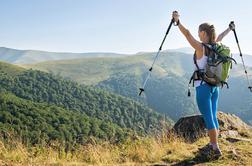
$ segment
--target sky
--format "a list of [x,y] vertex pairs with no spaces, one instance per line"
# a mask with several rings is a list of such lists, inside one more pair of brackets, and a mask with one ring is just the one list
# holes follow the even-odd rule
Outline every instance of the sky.
[[[18,49],[28,49],[61,52],[110,52],[132,54],[145,51],[157,51],[164,36],[168,25],[171,19],[171,13],[175,10],[179,11],[181,23],[198,39],[198,25],[204,22],[210,22],[216,26],[217,35],[227,28],[230,21],[234,21],[236,25],[236,30],[241,48],[242,52],[248,54],[252,54],[252,46],[250,45],[252,37],[252,0],[200,0],[107,0],[7,0],[0,0],[0,47],[6,47]],[[163,47],[163,50],[190,46],[177,27],[173,26],[170,31]],[[237,47],[233,33],[231,32],[223,39],[223,43],[229,46],[233,52],[238,52]]]

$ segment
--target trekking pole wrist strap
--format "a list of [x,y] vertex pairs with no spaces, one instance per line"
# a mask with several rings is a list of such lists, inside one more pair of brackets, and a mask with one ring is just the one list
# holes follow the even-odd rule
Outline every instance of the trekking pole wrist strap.
[[179,26],[180,22],[180,21],[179,19],[176,23],[174,20],[174,26]]

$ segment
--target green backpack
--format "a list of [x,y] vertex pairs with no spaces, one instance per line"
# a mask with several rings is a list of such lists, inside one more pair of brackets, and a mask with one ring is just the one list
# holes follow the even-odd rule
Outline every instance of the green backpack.
[[194,54],[194,62],[198,70],[195,71],[190,79],[189,86],[193,80],[193,87],[194,85],[194,81],[197,80],[201,80],[201,84],[204,81],[208,84],[212,86],[221,86],[226,85],[228,89],[228,87],[227,80],[229,76],[229,72],[231,67],[232,67],[232,61],[233,61],[237,64],[235,60],[231,57],[230,49],[226,46],[220,43],[216,43],[211,45],[202,43],[205,48],[208,49],[207,62],[207,63],[204,69],[199,69],[196,59],[196,54]]

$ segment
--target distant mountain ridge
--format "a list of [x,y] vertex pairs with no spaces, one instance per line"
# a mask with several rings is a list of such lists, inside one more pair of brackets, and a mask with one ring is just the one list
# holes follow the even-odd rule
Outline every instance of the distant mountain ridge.
[[[60,52],[54,52],[35,50],[23,50],[15,49],[4,47],[0,47],[0,60],[13,64],[34,64],[47,61],[64,60],[68,60],[86,58],[108,57],[123,57],[139,55],[145,54],[156,53],[154,52],[139,52],[135,54],[124,54],[108,52],[90,52],[82,53]],[[161,51],[165,53],[169,52],[173,52],[189,54],[193,54],[194,50],[192,48],[188,47],[182,47],[184,48],[170,49],[169,49]],[[245,63],[246,66],[252,67],[252,56],[247,54],[244,54],[243,56]],[[237,53],[233,53],[234,57],[237,61],[238,63],[242,63],[240,56]]]
[[0,60],[10,63],[15,64],[32,64],[46,61],[61,60],[77,59],[81,58],[92,57],[119,57],[130,56],[130,54],[121,54],[105,52],[100,52],[80,53],[60,52],[59,52],[37,51],[39,50],[21,50],[3,47],[0,47]]

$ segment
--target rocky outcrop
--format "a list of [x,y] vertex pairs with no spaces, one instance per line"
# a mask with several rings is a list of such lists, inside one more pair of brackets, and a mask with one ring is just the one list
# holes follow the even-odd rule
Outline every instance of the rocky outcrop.
[[[173,128],[176,134],[183,137],[187,141],[193,142],[202,137],[207,136],[207,132],[202,115],[195,115],[193,116],[184,117],[180,119],[179,119]],[[246,137],[247,132],[245,131],[251,130],[251,127],[242,121],[240,118],[233,114],[218,112],[218,120],[220,128],[220,136],[223,137],[240,137],[238,136]]]
[[184,138],[188,141],[192,141],[192,142],[198,139],[199,138],[207,135],[207,132],[204,125],[204,121],[202,116],[200,115],[195,115],[193,116],[183,117],[179,119],[175,125],[174,125],[173,129],[177,135],[178,135],[183,138]]

